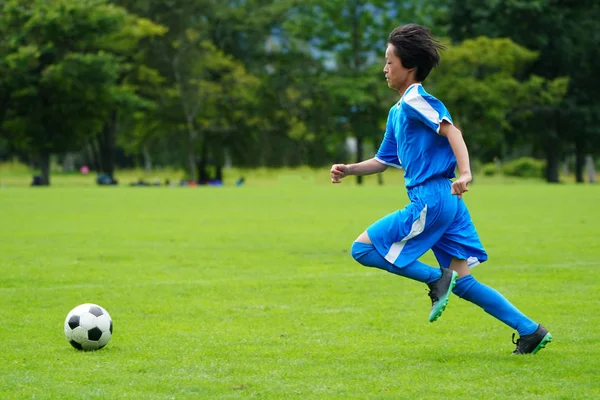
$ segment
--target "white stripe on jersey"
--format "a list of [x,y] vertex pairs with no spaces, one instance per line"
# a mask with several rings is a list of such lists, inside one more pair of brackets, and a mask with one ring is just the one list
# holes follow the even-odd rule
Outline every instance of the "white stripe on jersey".
[[399,161],[400,165],[395,164],[386,162],[381,159],[377,157],[374,157],[374,159],[382,164],[393,167],[398,169],[402,169],[402,164],[400,159]]
[[419,93],[419,85],[415,85],[404,95],[403,101],[415,109],[435,124],[439,126],[440,122],[439,114]]
[[385,257],[387,261],[393,264],[399,256],[405,245],[406,245],[407,241],[415,237],[423,232],[425,228],[427,211],[427,204],[420,213],[419,217],[412,225],[411,230],[407,236],[403,238],[400,242],[396,242],[391,245],[389,250]]

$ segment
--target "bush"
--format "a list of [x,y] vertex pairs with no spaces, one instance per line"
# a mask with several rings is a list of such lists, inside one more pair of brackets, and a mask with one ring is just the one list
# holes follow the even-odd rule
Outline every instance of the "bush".
[[502,172],[498,165],[494,163],[485,163],[481,168],[481,173],[485,176],[494,176],[501,173]]
[[530,178],[539,178],[543,177],[545,166],[545,161],[532,158],[528,157],[522,157],[508,162],[503,165],[503,173],[507,176]]

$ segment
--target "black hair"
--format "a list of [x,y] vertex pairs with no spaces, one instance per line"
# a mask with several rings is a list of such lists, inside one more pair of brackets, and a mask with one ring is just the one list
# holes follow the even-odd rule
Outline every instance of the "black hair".
[[427,77],[433,68],[439,64],[440,60],[440,52],[445,48],[432,35],[429,29],[416,24],[408,24],[396,28],[391,32],[388,39],[388,43],[394,47],[394,52],[400,59],[404,67],[410,69],[417,68],[415,78],[418,82],[423,82]]

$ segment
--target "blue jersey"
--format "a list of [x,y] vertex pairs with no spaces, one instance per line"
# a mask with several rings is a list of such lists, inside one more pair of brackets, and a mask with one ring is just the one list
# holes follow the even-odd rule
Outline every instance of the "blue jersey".
[[444,178],[451,179],[455,177],[456,160],[451,147],[447,138],[438,134],[443,120],[452,123],[451,116],[442,102],[425,91],[421,84],[417,83],[410,86],[406,91],[399,102],[390,109],[383,141],[375,157],[380,163],[404,169],[405,184],[408,189],[419,185],[433,178]]

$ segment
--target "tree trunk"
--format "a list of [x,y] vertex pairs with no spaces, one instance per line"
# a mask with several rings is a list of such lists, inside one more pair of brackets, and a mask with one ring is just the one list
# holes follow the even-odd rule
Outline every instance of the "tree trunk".
[[39,161],[40,165],[41,179],[40,185],[45,186],[50,186],[50,152],[46,150],[40,150],[40,157]]
[[66,172],[74,172],[75,170],[75,158],[73,154],[74,153],[66,153],[62,161],[63,167],[63,171]]
[[145,146],[144,144],[142,154],[143,152],[144,165],[144,169],[146,173],[150,173],[152,170],[152,160],[151,155],[146,144]]
[[117,115],[117,111],[112,111],[110,114],[108,119],[104,126],[99,138],[99,145],[100,165],[101,171],[107,175],[114,181],[114,171],[116,143]]
[[224,150],[221,143],[219,141],[215,147],[214,160],[215,174],[214,179],[218,181],[223,182],[223,166],[225,162],[225,157]]
[[[384,184],[383,173],[378,173],[377,176],[378,185],[380,185],[380,186]],[[380,147],[382,142],[382,140],[380,141],[374,141],[374,144],[376,149]]]
[[[358,163],[362,161],[363,161],[364,147],[364,141],[362,137],[358,136],[356,138],[356,162]],[[363,181],[363,176],[357,175],[356,180],[356,181],[358,185],[362,185]]]
[[[356,3],[351,4],[351,28],[353,61],[351,68],[354,76],[358,76],[360,73],[361,59],[360,55],[361,49],[361,39],[362,35],[361,26],[361,9],[362,4]],[[357,163],[363,161],[364,141],[358,134],[356,138],[357,140]],[[354,116],[354,120],[353,127],[354,133],[360,132],[357,127],[360,129],[359,124],[356,120],[356,116]],[[356,181],[358,185],[362,185],[363,181],[363,176],[358,175]]]
[[591,183],[596,183],[596,173],[595,164],[592,156],[590,155],[589,155],[585,157],[585,161],[586,167],[585,166],[587,177],[588,175],[588,182]]
[[560,164],[559,159],[559,155],[558,146],[556,145],[554,146],[549,146],[546,151],[546,159],[547,163],[546,168],[546,179],[548,183],[560,183],[559,174],[559,166]]
[[[188,139],[188,155],[189,177],[190,182],[199,182],[199,178],[196,172],[198,167],[198,162],[196,154],[196,143],[198,135],[196,131],[195,127],[191,118],[187,117]],[[201,143],[201,146],[204,146],[204,143]]]
[[197,177],[196,170],[197,167],[196,162],[196,158],[195,151],[191,145],[188,149],[188,163],[189,181],[193,182],[196,181],[196,175]]
[[198,173],[197,174],[198,178],[197,179],[197,184],[204,185],[208,183],[210,179],[207,169],[207,149],[206,144],[204,144],[201,151],[201,155],[199,160],[197,163],[197,169]]
[[576,157],[575,162],[575,174],[577,183],[584,183],[584,176],[585,158],[584,145],[579,141],[577,141],[575,148]]
[[89,159],[91,166],[90,164],[91,169],[97,172],[101,172],[100,158],[98,148],[98,141],[95,137],[88,142],[87,151]]

